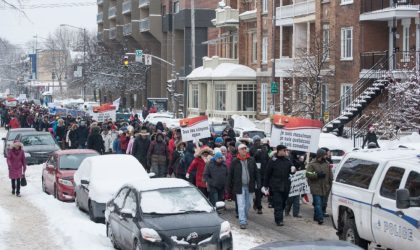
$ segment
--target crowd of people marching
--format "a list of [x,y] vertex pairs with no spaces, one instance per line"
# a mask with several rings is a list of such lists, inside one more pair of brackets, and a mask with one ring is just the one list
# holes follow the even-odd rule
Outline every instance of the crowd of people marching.
[[[13,108],[1,107],[1,125],[8,128],[34,128],[39,131],[47,131],[51,133],[62,149],[92,149],[102,154],[130,154],[137,158],[147,171],[155,173],[157,177],[173,177],[185,179],[194,184],[214,205],[219,201],[227,200],[235,202],[236,212],[242,229],[247,228],[248,213],[251,207],[259,214],[263,213],[262,200],[264,196],[268,197],[268,206],[274,208],[274,215],[275,223],[279,226],[283,226],[283,215],[289,216],[291,209],[293,217],[300,217],[300,203],[302,198],[307,199],[300,195],[289,197],[290,184],[290,176],[297,171],[306,169],[306,174],[313,198],[314,212],[314,220],[321,224],[327,215],[326,210],[327,202],[332,183],[331,160],[328,148],[321,148],[307,160],[308,155],[304,152],[289,151],[285,145],[272,146],[258,136],[251,138],[246,135],[237,141],[232,125],[228,125],[221,135],[212,134],[210,138],[203,139],[196,142],[182,142],[180,129],[169,129],[162,121],[155,124],[142,123],[137,115],[130,117],[130,121],[114,121],[110,119],[103,122],[96,122],[87,117],[61,117],[50,114],[46,108],[32,104],[24,104]],[[22,176],[18,174],[11,176],[14,191],[14,180]],[[26,167],[24,161],[20,165],[21,169]]]

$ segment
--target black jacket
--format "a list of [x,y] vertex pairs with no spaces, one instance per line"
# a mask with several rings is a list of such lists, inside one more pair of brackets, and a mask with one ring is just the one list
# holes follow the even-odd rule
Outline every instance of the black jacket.
[[105,151],[104,142],[102,137],[99,133],[99,128],[92,129],[92,133],[88,136],[87,144],[87,148],[90,149],[96,150],[98,153],[103,154]]
[[133,156],[137,158],[142,165],[146,168],[147,166],[147,155],[150,144],[150,139],[148,138],[144,139],[140,136],[138,136],[135,140],[133,144],[132,153]]
[[70,146],[71,144],[70,148],[73,149],[77,149],[79,145],[78,142],[78,135],[77,130],[71,130],[69,133],[69,139],[71,143]]
[[368,145],[370,142],[374,142],[379,149],[379,145],[377,141],[377,137],[375,133],[376,132],[368,132],[365,137],[363,143],[362,148],[364,148],[367,142]]
[[216,162],[212,158],[207,164],[205,168],[205,170],[203,174],[203,178],[207,183],[209,185],[209,189],[213,188],[222,189],[225,187],[227,178],[228,176],[228,171],[227,167],[224,162],[219,166],[217,166]]
[[291,183],[289,179],[291,172],[292,162],[288,158],[284,157],[273,157],[269,162],[265,173],[264,184],[265,187],[270,187],[271,191],[284,192],[289,192]]
[[[228,178],[227,185],[228,189],[234,193],[232,194],[242,194],[242,166],[241,162],[238,158],[234,158],[232,161]],[[256,187],[259,188],[261,187],[260,174],[257,170],[257,166],[254,158],[250,157],[247,160],[247,164],[249,175],[249,184],[248,186],[250,194],[254,192]]]
[[85,126],[82,126],[78,127],[76,131],[77,131],[78,144],[81,145],[85,145],[89,134],[89,129]]
[[59,141],[64,141],[66,136],[66,128],[63,124],[63,126],[57,126],[56,131],[56,135],[59,139]]
[[264,174],[266,170],[266,167],[270,159],[268,153],[266,146],[261,145],[257,147],[256,146],[252,146],[250,149],[250,155],[255,158],[256,163],[260,163],[261,164],[261,168],[259,170],[261,173],[261,177],[262,179],[265,177]]

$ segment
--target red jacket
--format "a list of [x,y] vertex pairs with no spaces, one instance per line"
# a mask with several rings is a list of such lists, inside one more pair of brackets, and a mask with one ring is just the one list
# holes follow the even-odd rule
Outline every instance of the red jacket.
[[18,128],[20,128],[20,125],[18,120],[15,116],[14,118],[10,120],[9,125],[9,127],[13,129]]
[[203,178],[203,175],[205,168],[206,165],[204,161],[201,157],[196,157],[192,162],[189,167],[187,171],[188,175],[189,174],[195,169],[197,169],[196,176],[196,185],[197,187],[206,188],[206,184]]
[[125,136],[127,135],[122,134],[119,138],[120,138],[120,147],[124,154],[125,152],[126,154],[126,152],[128,145],[129,141],[129,137]]

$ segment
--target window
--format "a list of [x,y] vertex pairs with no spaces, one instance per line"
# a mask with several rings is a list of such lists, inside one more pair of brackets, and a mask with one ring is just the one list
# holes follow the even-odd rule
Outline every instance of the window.
[[268,84],[266,83],[262,83],[261,86],[261,113],[267,113],[267,98],[268,88]]
[[136,193],[134,191],[130,191],[130,192],[126,199],[125,198],[124,206],[123,208],[133,212],[135,215],[137,211],[137,200]]
[[348,27],[346,28],[342,28],[341,31],[341,59],[344,60],[352,60],[353,58],[353,29],[352,27]]
[[96,154],[70,154],[66,155],[62,155],[60,158],[60,169],[73,170],[77,170],[84,159],[88,157],[98,155]]
[[323,53],[324,59],[328,59],[330,55],[330,34],[329,25],[324,25],[323,28]]
[[395,197],[396,191],[399,187],[401,182],[401,180],[404,174],[404,169],[396,167],[390,167],[387,172],[382,183],[380,190],[380,195],[387,198],[395,200],[396,199]]
[[129,190],[128,188],[124,188],[124,190],[123,188],[115,198],[114,200],[114,204],[119,208],[122,208],[124,203],[125,198]]
[[192,103],[191,108],[198,108],[198,101],[199,97],[198,84],[192,84]]
[[322,117],[327,110],[328,112],[329,100],[329,91],[328,84],[322,84],[321,89],[322,101],[321,105],[321,109],[322,115],[321,113]]
[[238,84],[237,87],[238,96],[237,97],[237,110],[240,111],[254,111],[255,109],[255,98],[256,86],[253,84]]
[[409,36],[409,26],[403,26],[403,57],[402,62],[409,62],[410,60],[409,45],[409,41],[410,37]]
[[354,0],[341,0],[341,5],[352,4]]
[[341,89],[341,111],[342,111],[351,103],[352,99],[352,84],[342,84]]
[[179,1],[175,1],[173,4],[174,8],[173,9],[173,13],[179,13],[180,9],[180,5]]
[[415,198],[420,197],[420,174],[416,172],[412,171],[411,171],[407,179],[405,186],[405,188],[409,190],[410,194],[410,197]]
[[268,52],[268,39],[267,35],[264,35],[262,41],[262,62],[263,64],[267,64]]
[[256,33],[252,33],[252,63],[256,63],[257,61],[257,35]]
[[235,34],[233,35],[232,36],[232,40],[231,57],[232,59],[236,59],[237,58],[238,36],[239,35]]
[[215,109],[218,110],[226,110],[226,85],[222,84],[215,84]]
[[376,171],[379,164],[375,162],[360,159],[350,158],[343,164],[337,176],[336,181],[342,183],[365,189],[368,189],[372,179]]
[[268,11],[268,0],[262,0],[262,13],[267,13]]

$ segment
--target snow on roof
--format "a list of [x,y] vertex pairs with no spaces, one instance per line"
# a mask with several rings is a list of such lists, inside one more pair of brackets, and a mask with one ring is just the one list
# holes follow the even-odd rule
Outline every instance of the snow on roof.
[[245,128],[250,129],[250,128],[254,129],[255,128],[256,130],[256,126],[254,122],[253,122],[248,118],[244,116],[238,115],[234,114],[236,115],[232,115],[232,119],[234,120],[234,127],[237,128]]
[[353,142],[351,139],[347,139],[342,137],[339,137],[333,134],[329,133],[322,133],[320,134],[319,143],[319,147],[326,147],[331,150],[339,149],[348,152],[352,151],[354,147],[353,146]]
[[200,80],[198,79],[207,80],[242,79],[246,79],[256,80],[256,71],[251,68],[244,65],[237,64],[233,63],[221,63],[215,69],[209,68],[205,68],[202,66],[195,69],[189,74],[186,78],[190,80]]
[[76,61],[77,60],[83,60],[83,56],[84,54],[82,50],[82,52],[78,51],[70,51],[70,57],[72,62]]
[[182,179],[174,178],[153,178],[151,179],[145,179],[141,180],[131,181],[127,183],[127,186],[130,186],[134,188],[138,191],[148,191],[152,190],[169,188],[188,187],[192,185],[188,182]]

